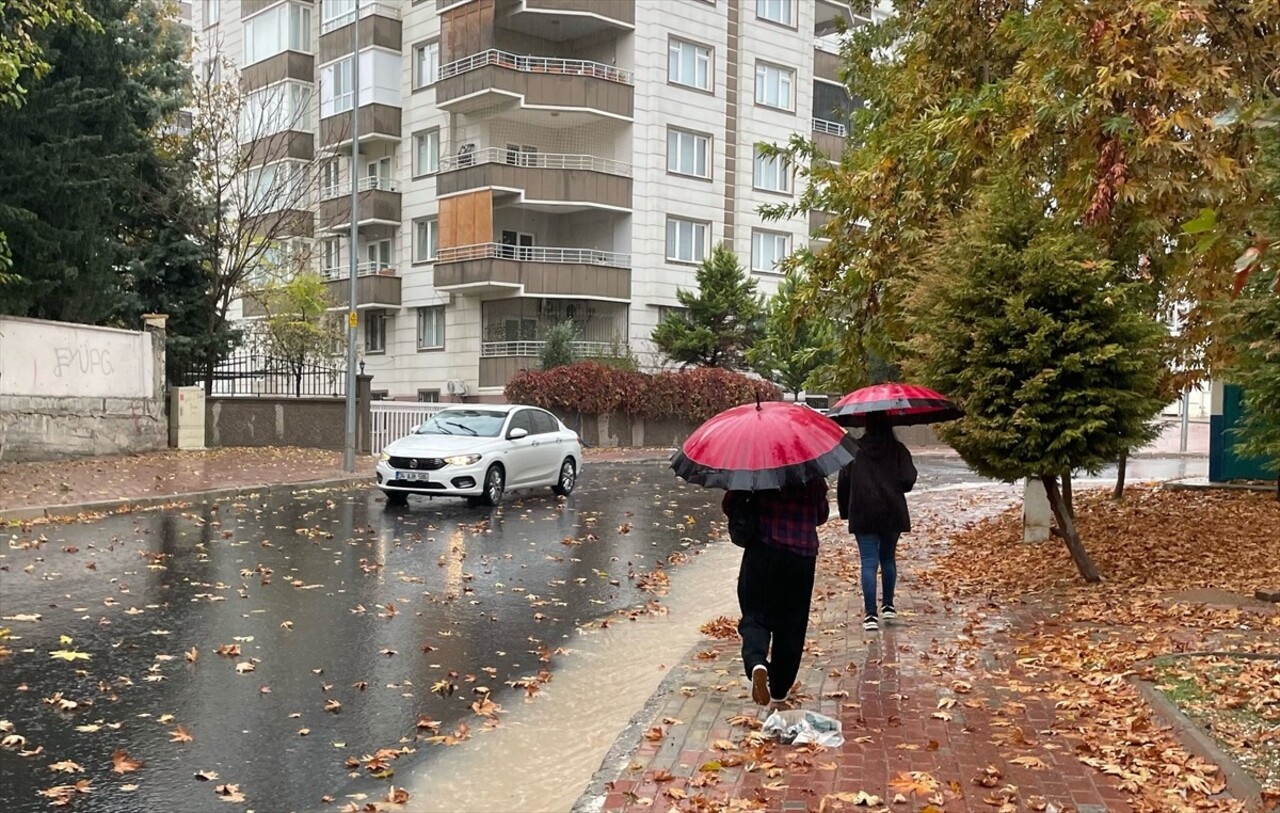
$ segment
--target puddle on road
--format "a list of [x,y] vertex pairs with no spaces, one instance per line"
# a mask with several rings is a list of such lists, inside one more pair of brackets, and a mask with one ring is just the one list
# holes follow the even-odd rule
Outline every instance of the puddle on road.
[[694,561],[672,572],[671,591],[661,602],[670,612],[665,616],[613,621],[608,629],[587,630],[564,644],[574,652],[559,662],[553,677],[532,703],[510,707],[501,727],[475,736],[468,746],[437,753],[420,777],[405,777],[414,812],[568,811],[585,789],[617,737],[669,673],[700,640],[699,626],[721,615],[737,617],[736,580],[740,550],[726,542],[707,547]]

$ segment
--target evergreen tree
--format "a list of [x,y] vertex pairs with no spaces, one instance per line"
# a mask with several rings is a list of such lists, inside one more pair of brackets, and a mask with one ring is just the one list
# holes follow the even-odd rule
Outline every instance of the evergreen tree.
[[732,248],[721,242],[702,263],[696,274],[697,292],[677,289],[677,299],[685,309],[685,313],[669,313],[653,331],[652,340],[657,348],[672,360],[685,366],[694,365],[740,370],[744,365],[744,355],[759,333],[763,304],[756,290],[756,281],[745,272]]
[[544,343],[540,353],[540,365],[542,370],[547,370],[571,364],[576,360],[572,343],[578,339],[578,329],[572,320],[566,320],[553,326],[546,331],[543,337]]
[[927,256],[913,309],[910,374],[955,399],[965,411],[963,419],[942,425],[939,432],[979,474],[1011,482],[1025,478],[1039,478],[1047,489],[1060,531],[1086,581],[1100,579],[1078,537],[1071,508],[1059,489],[1058,478],[1080,468],[1095,473],[1126,449],[1140,446],[1154,436],[1153,422],[1163,404],[1154,394],[1164,367],[1159,349],[1164,329],[1146,314],[1137,285],[1126,282],[1104,255],[1104,248],[1073,224],[1052,218],[1048,202],[1028,192],[1028,186],[1014,180],[985,191],[973,207],[944,230],[942,242]]
[[114,323],[132,317],[132,311],[152,308],[138,297],[128,273],[144,255],[155,255],[148,243],[159,225],[139,205],[151,185],[174,182],[156,148],[156,132],[182,106],[188,77],[183,37],[170,8],[158,0],[83,0],[83,8],[94,19],[48,29],[39,34],[43,57],[51,67],[45,75],[23,74],[25,94],[22,106],[0,108],[0,231],[6,232],[12,257],[11,274],[0,286],[0,311],[23,316],[94,323]]
[[783,387],[797,397],[800,391],[813,387],[817,374],[834,361],[835,333],[830,323],[797,313],[795,297],[800,281],[795,273],[789,273],[781,282],[776,292],[768,302],[762,336],[747,352],[747,358],[757,373]]

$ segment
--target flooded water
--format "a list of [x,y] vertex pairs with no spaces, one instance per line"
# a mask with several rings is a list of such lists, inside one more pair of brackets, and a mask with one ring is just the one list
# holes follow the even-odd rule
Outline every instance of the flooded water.
[[[1,562],[3,625],[12,629],[0,710],[35,756],[0,749],[0,798],[6,811],[44,811],[50,802],[38,790],[87,778],[92,790],[74,798],[77,811],[229,810],[214,788],[231,782],[258,811],[324,809],[323,795],[384,794],[389,783],[343,762],[407,744],[419,771],[434,757],[473,747],[503,728],[507,710],[523,706],[529,685],[551,697],[562,665],[575,656],[555,651],[576,645],[579,626],[633,624],[616,613],[646,606],[674,569],[667,562],[704,547],[710,519],[718,514],[717,493],[683,485],[660,467],[598,466],[584,472],[579,492],[562,504],[547,496],[512,496],[500,510],[487,512],[452,502],[412,501],[409,508],[386,512],[378,498],[363,491],[122,516],[84,525],[48,526],[10,537]],[[422,714],[437,722],[440,736],[468,727],[470,739],[453,748],[414,741]],[[116,750],[144,764],[134,772],[111,771]],[[478,714],[471,705],[487,697],[504,710]],[[86,654],[69,661],[49,655],[59,650]],[[213,781],[195,779],[196,772],[217,772]],[[180,726],[192,741],[173,742]]]

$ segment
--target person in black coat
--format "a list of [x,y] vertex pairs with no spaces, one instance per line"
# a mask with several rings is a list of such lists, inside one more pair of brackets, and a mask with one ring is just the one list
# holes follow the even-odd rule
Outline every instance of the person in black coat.
[[[887,413],[877,412],[867,414],[866,432],[859,440],[856,458],[840,471],[837,492],[840,517],[848,520],[850,532],[856,537],[861,560],[861,585],[864,596],[865,617],[863,627],[867,630],[879,630],[879,618],[892,619],[896,617],[893,601],[896,582],[896,548],[900,534],[910,531],[910,516],[905,496],[914,486],[917,475],[909,450],[895,437]],[[882,574],[884,602],[878,614],[876,599],[876,570]]]

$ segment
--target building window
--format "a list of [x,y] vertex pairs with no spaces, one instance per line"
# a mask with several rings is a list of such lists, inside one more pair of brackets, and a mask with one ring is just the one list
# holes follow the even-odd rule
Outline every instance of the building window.
[[365,354],[385,354],[388,317],[383,310],[372,310],[367,312],[365,324]]
[[413,171],[415,177],[433,174],[438,172],[439,156],[439,129],[435,129],[417,134],[414,137],[414,166]]
[[327,277],[337,277],[342,270],[343,260],[341,249],[341,243],[339,238],[328,238],[322,241],[321,250],[321,274]]
[[794,110],[794,70],[763,63],[757,63],[755,89],[755,102],[759,105],[790,111]]
[[245,172],[241,212],[245,216],[253,216],[268,212],[295,209],[306,209],[310,203],[306,165],[300,162],[286,161],[252,168]]
[[752,236],[752,270],[760,272],[777,272],[779,264],[789,253],[789,234],[758,230],[754,230]]
[[676,306],[658,305],[658,319],[660,323],[664,321],[670,316],[674,315],[687,322],[689,319],[688,309],[682,306]]
[[434,83],[439,80],[440,60],[440,46],[438,41],[433,41],[414,47],[414,88],[421,88]]
[[320,186],[322,198],[328,199],[337,196],[340,192],[340,172],[341,162],[337,159],[330,159],[322,162],[320,169],[321,182]]
[[418,402],[429,403],[439,403],[441,394],[439,389],[419,389],[417,395]]
[[286,3],[271,8],[244,21],[244,65],[250,65],[288,50],[311,53],[311,7]]
[[370,273],[379,274],[392,270],[394,265],[391,239],[385,239],[366,244],[366,259],[368,264],[367,268]]
[[675,262],[697,263],[703,261],[706,255],[709,232],[709,223],[673,217],[668,217],[666,223],[666,259]]
[[445,345],[445,308],[442,304],[438,306],[426,306],[417,308],[417,350],[430,350],[443,349]]
[[668,132],[667,159],[667,170],[672,173],[710,179],[709,155],[710,151],[710,136],[671,128]]
[[249,93],[245,98],[241,113],[241,141],[249,142],[285,131],[309,132],[312,128],[311,121],[312,90],[309,84],[293,81],[284,81]]
[[673,83],[707,91],[711,91],[711,48],[676,39],[671,39],[669,47],[668,80]]
[[437,254],[438,220],[434,217],[414,221],[414,262],[426,262],[435,261]]
[[204,14],[203,18],[204,26],[208,27],[217,24],[220,20],[220,0],[203,0],[203,8]]
[[[357,0],[324,0],[321,4],[323,9],[322,18],[322,26],[325,31],[332,30],[354,21]],[[344,19],[348,17],[352,19]]]
[[753,188],[769,191],[780,192],[790,192],[790,166],[782,156],[771,156],[764,154],[759,146],[757,146],[754,160],[753,173]]
[[[354,78],[353,74],[354,62],[350,56],[331,66],[327,71],[332,92],[332,110],[323,111],[323,115],[334,115],[351,110],[354,103]],[[322,73],[322,83],[325,78]]]
[[792,28],[796,27],[795,17],[794,0],[756,0],[756,14],[758,18],[766,20]]

